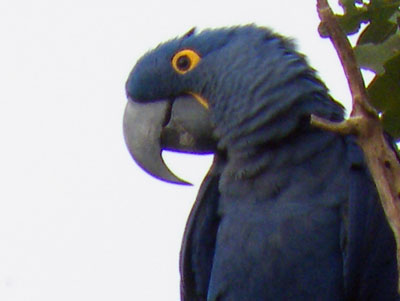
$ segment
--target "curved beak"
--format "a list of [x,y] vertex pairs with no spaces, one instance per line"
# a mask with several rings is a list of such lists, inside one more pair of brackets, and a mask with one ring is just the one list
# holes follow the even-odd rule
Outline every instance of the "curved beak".
[[213,153],[216,149],[216,141],[212,135],[213,128],[209,118],[208,110],[203,106],[192,96],[188,95],[177,98],[171,101],[163,100],[145,103],[140,103],[130,99],[126,106],[123,121],[123,128],[126,145],[133,158],[140,167],[153,176],[161,180],[172,183],[181,184],[190,184],[173,174],[166,165],[161,155],[163,149],[181,152],[200,154]]

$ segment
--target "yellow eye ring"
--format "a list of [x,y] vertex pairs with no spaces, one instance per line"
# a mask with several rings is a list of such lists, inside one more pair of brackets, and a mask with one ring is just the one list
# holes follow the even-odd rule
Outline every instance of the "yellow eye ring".
[[200,61],[201,59],[199,55],[194,51],[190,49],[185,49],[178,52],[173,56],[172,61],[172,66],[176,72],[181,73],[179,74],[184,74],[190,71],[195,68]]

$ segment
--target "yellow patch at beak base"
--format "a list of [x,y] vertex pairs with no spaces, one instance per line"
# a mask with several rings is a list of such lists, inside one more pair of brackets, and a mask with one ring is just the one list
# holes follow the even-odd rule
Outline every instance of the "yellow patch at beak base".
[[208,101],[204,98],[198,94],[193,92],[188,92],[188,94],[189,94],[195,98],[199,103],[207,109],[209,108]]

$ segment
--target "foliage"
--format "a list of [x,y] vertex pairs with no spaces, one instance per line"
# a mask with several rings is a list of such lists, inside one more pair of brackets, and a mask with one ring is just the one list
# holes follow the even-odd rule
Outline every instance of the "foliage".
[[[337,15],[340,25],[347,35],[359,34],[357,41],[353,48],[359,65],[361,68],[369,70],[375,73],[375,77],[369,85],[368,90],[371,102],[382,114],[382,120],[385,130],[387,131],[397,139],[400,139],[400,31],[399,27],[400,23],[400,0],[338,0],[344,11],[343,15]],[[324,31],[320,33],[324,36]]]

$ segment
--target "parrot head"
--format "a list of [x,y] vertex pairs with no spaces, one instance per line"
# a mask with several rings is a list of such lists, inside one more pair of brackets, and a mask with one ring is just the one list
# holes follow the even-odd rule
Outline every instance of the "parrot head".
[[161,156],[162,150],[168,150],[198,154],[207,153],[225,152],[234,156],[249,156],[255,153],[256,146],[278,141],[309,119],[310,114],[314,113],[322,117],[335,120],[343,118],[343,111],[328,98],[326,86],[315,76],[314,70],[309,67],[304,57],[296,51],[292,42],[265,28],[249,25],[245,26],[208,30],[196,33],[194,29],[182,36],[160,45],[143,56],[132,70],[126,83],[126,91],[128,99],[123,122],[125,140],[129,150],[135,161],[145,170],[155,177],[168,182],[183,184],[188,184],[173,174],[166,166]]

